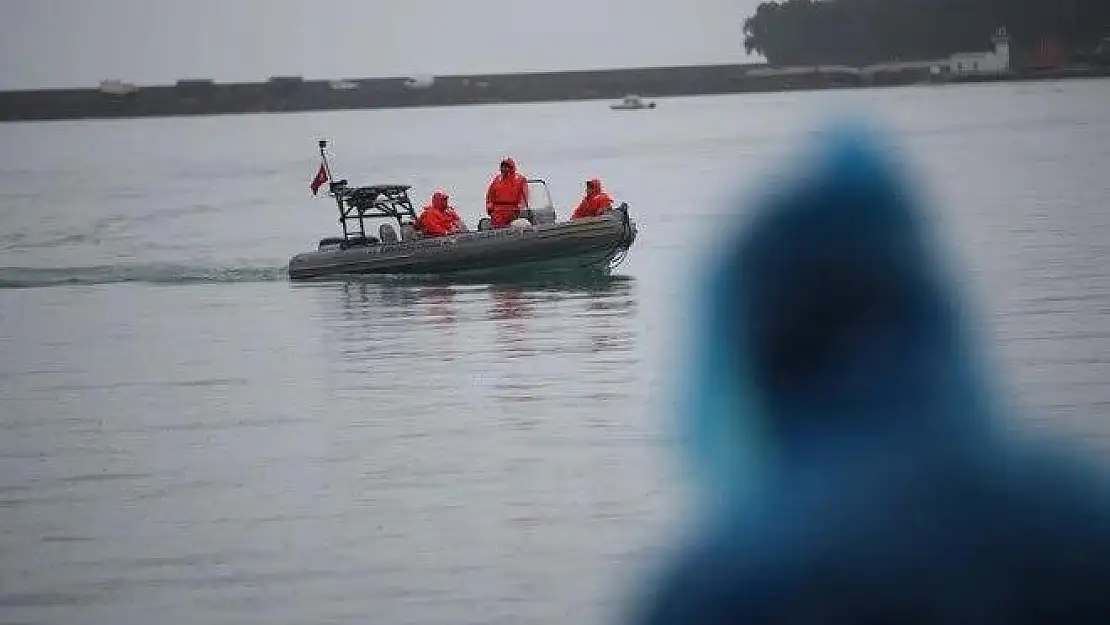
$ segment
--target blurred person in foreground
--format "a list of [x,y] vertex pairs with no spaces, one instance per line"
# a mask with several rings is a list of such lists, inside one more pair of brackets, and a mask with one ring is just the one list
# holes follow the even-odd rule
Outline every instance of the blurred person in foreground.
[[759,199],[749,223],[726,241],[703,283],[679,405],[684,442],[701,489],[693,531],[664,570],[634,597],[627,620],[635,625],[878,623],[903,624],[1110,623],[1110,497],[1104,474],[1073,457],[1056,455],[997,426],[1007,417],[992,391],[964,308],[913,191],[867,127],[850,121],[827,132],[799,178]]

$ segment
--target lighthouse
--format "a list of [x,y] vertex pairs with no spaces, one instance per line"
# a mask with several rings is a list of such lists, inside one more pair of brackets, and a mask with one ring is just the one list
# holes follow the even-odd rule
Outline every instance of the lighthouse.
[[1010,55],[1009,36],[1005,27],[1001,27],[996,30],[991,38],[993,50],[986,52],[971,52],[957,53],[950,56],[949,62],[950,70],[953,74],[962,75],[997,75],[1010,73]]
[[999,27],[992,36],[992,41],[996,63],[995,68],[999,73],[1008,73],[1010,66],[1010,50],[1008,30],[1004,27]]

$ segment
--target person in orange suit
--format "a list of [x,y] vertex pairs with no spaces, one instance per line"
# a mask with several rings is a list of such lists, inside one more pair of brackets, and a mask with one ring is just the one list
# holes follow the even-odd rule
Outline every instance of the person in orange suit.
[[521,210],[528,207],[528,189],[526,177],[517,171],[515,161],[511,158],[506,158],[500,162],[500,174],[494,177],[487,190],[486,199],[486,208],[493,228],[502,228],[508,226],[512,221],[521,215]]
[[585,195],[571,217],[572,220],[587,217],[598,216],[613,206],[613,202],[611,198],[603,189],[599,179],[595,178],[586,181],[585,186]]
[[414,224],[417,230],[430,237],[439,237],[457,233],[463,231],[463,224],[459,215],[448,203],[449,196],[441,191],[436,191],[431,198],[431,204],[424,207]]

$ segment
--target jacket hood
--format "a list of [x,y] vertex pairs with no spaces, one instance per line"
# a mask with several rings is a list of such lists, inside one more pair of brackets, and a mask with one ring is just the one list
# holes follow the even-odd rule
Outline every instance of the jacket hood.
[[445,193],[441,191],[438,191],[432,194],[431,205],[434,209],[445,210],[448,208],[448,204],[449,196]]
[[601,193],[602,189],[601,181],[597,178],[592,178],[586,181],[586,189],[589,194],[596,194]]
[[516,165],[515,160],[510,157],[505,157],[500,163],[501,166],[508,166],[510,170],[510,173],[515,173],[517,169]]
[[680,423],[700,487],[714,497],[772,475],[912,439],[920,448],[930,443],[944,445],[981,431],[988,410],[967,328],[960,316],[960,299],[941,266],[939,254],[909,188],[886,157],[873,131],[852,122],[824,134],[812,156],[784,186],[758,197],[748,222],[728,237],[699,288],[687,357],[679,390]]

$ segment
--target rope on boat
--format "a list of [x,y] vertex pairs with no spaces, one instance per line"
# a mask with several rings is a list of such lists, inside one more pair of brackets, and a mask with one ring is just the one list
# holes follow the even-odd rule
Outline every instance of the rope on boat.
[[632,237],[632,228],[630,222],[630,218],[626,205],[620,209],[621,215],[621,222],[624,229],[625,236],[613,244],[612,255],[607,254],[609,270],[611,271],[623,263],[627,256],[631,246],[626,244],[628,240]]
[[602,257],[602,260],[579,261],[578,268],[589,268],[596,267],[605,262],[608,266],[609,271],[611,271],[623,263],[626,258],[630,248],[626,243],[632,237],[632,231],[627,206],[616,210],[621,213],[621,224],[624,230],[624,236],[615,241]]

